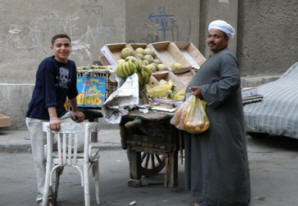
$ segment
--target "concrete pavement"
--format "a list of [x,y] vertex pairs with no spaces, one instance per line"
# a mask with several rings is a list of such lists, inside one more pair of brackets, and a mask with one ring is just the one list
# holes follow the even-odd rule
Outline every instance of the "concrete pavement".
[[[147,186],[135,188],[133,187],[128,187],[127,182],[129,178],[129,166],[125,150],[101,151],[100,158],[101,163],[100,172],[100,197],[102,202],[101,206],[128,206],[131,202],[136,201],[136,206],[189,206],[190,200],[189,194],[180,186],[174,190],[165,188],[161,185]],[[36,206],[34,200],[36,192],[35,179],[33,168],[32,157],[29,153],[1,153],[0,158],[1,169],[0,172],[0,205],[15,206]],[[58,199],[58,206],[80,206],[84,205],[84,200],[83,189],[80,184],[80,180],[78,172],[74,169],[70,168],[65,168],[61,177]],[[96,206],[95,200],[93,180],[91,181],[90,188],[91,205]],[[183,166],[179,165],[179,181],[183,186]],[[155,179],[161,180],[164,176],[159,174]]]
[[[298,141],[296,140],[283,137],[267,137],[255,139],[248,136],[248,153],[250,166],[251,184],[252,192],[250,206],[281,206],[286,205],[293,206],[297,205],[298,199],[297,192],[298,178]],[[177,188],[173,189],[164,188],[160,185],[149,185],[137,188],[132,188],[127,186],[127,182],[129,178],[129,166],[125,150],[121,150],[119,131],[118,129],[103,130],[99,133],[102,144],[101,161],[101,191],[100,195],[102,199],[103,206],[122,206],[129,205],[132,201],[136,201],[136,206],[190,206],[190,195],[183,187],[183,165],[179,162],[179,184]],[[23,205],[27,206],[34,205],[35,187],[35,180],[31,154],[27,153],[30,141],[24,139],[27,130],[16,131],[0,130],[0,143],[2,150],[0,157],[0,205],[18,206]],[[76,206],[83,205],[83,192],[79,180],[78,174],[75,170],[69,169],[65,169],[61,181],[59,196],[59,205],[68,206]],[[95,205],[94,190],[93,185],[91,188],[91,195],[92,205]],[[163,177],[162,174],[154,178],[161,181]],[[6,153],[8,152],[18,152],[16,153]]]

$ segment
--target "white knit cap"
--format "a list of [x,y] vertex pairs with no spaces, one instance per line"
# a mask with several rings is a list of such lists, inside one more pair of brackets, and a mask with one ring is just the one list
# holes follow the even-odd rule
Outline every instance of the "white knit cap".
[[225,21],[223,20],[215,20],[211,22],[208,27],[208,31],[210,31],[212,29],[216,29],[220,30],[225,33],[226,33],[229,38],[234,36],[235,34],[235,29],[229,24]]

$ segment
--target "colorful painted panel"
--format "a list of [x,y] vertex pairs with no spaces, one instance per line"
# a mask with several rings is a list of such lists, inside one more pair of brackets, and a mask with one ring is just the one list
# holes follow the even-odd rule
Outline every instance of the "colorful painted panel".
[[96,77],[81,76],[77,77],[77,88],[79,93],[77,97],[77,102],[78,106],[83,107],[101,107],[103,104],[105,100],[106,80],[104,77]]

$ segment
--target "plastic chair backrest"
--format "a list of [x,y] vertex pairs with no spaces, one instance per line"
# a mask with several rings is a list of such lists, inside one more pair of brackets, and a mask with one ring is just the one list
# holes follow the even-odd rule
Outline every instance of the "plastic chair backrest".
[[[43,126],[43,130],[50,136],[50,144],[52,144],[52,141],[57,142],[57,152],[58,158],[56,159],[56,163],[62,166],[69,165],[76,165],[78,160],[79,147],[78,140],[80,138],[84,138],[84,148],[83,150],[85,158],[88,158],[88,152],[89,144],[91,140],[91,133],[97,131],[97,123],[83,122],[84,123],[67,122],[61,123],[59,131],[54,131],[49,129],[49,124],[44,122]],[[51,150],[52,150],[52,147],[47,147]],[[51,153],[52,151],[46,151]]]

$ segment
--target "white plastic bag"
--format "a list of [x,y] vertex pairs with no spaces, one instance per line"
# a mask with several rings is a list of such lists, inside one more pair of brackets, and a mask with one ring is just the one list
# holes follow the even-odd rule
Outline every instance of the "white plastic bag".
[[171,124],[172,124],[178,128],[178,129],[186,131],[190,133],[195,134],[201,133],[205,131],[209,128],[210,123],[207,116],[206,111],[205,113],[206,104],[204,101],[198,98],[193,95],[191,95],[177,110],[175,114],[171,120]]

